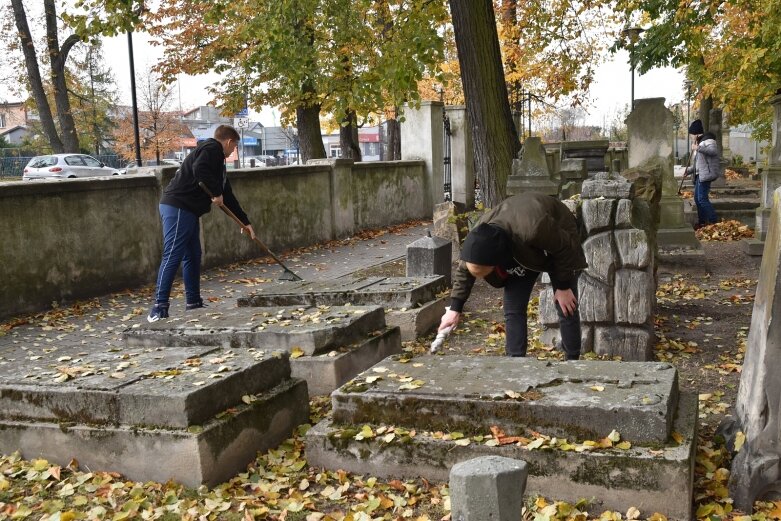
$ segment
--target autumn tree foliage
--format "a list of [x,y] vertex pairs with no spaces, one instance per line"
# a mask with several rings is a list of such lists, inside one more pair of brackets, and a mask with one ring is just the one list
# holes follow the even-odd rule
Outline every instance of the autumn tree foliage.
[[[139,90],[138,94],[139,108],[138,116],[141,141],[141,155],[144,160],[154,160],[159,164],[161,159],[167,154],[181,149],[184,139],[189,136],[189,131],[181,120],[181,113],[170,111],[174,98],[174,92],[160,80],[159,75],[150,71],[138,84]],[[116,152],[125,159],[131,160],[135,158],[134,137],[132,115],[129,109],[124,109],[118,120],[114,135]]]

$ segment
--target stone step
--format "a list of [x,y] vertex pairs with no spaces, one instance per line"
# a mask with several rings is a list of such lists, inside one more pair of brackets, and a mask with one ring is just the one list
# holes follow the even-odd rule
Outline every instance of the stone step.
[[380,305],[388,309],[415,308],[436,299],[438,294],[446,289],[445,277],[441,276],[429,277],[370,277],[339,279],[323,281],[280,282],[262,287],[245,297],[240,297],[237,301],[239,306],[251,306],[256,307],[304,305],[309,306],[341,306],[349,304],[365,306]]
[[422,356],[409,363],[390,358],[362,373],[332,394],[334,423],[347,425],[367,423],[403,426],[434,431],[445,430],[477,433],[484,432],[497,425],[510,434],[524,434],[524,429],[542,432],[552,436],[592,439],[603,438],[615,429],[626,439],[636,444],[665,444],[670,436],[678,395],[677,370],[667,363],[582,361],[570,362],[550,362],[525,358],[438,356]]
[[126,330],[123,334],[127,346],[186,346],[199,345],[257,349],[267,351],[300,349],[307,355],[322,353],[365,339],[366,335],[377,330],[384,330],[386,326],[384,309],[377,306],[322,306],[318,307],[243,307],[227,309],[216,312],[205,309],[188,312],[187,320],[173,318],[149,324],[140,324]]
[[253,350],[236,350],[208,347],[162,347],[126,351],[121,354],[103,351],[99,346],[81,347],[78,354],[68,355],[61,351],[34,357],[18,356],[21,352],[9,352],[7,359],[14,359],[13,371],[0,367],[0,420],[34,420],[96,425],[125,425],[185,428],[207,421],[219,413],[242,402],[242,396],[263,393],[290,379],[291,371],[287,353],[274,355]]
[[[590,450],[581,445],[577,449],[544,448],[534,449],[522,444],[490,446],[492,441],[485,438],[446,441],[421,427],[412,432],[394,433],[394,428],[373,436],[356,438],[364,425],[348,430],[326,418],[306,433],[306,456],[310,466],[335,471],[339,469],[386,479],[426,479],[433,482],[447,481],[451,466],[481,456],[495,455],[526,461],[529,473],[526,489],[527,499],[539,495],[575,503],[585,498],[589,499],[587,510],[597,516],[605,510],[624,512],[635,506],[645,518],[657,511],[672,521],[688,521],[692,519],[693,472],[696,446],[698,396],[684,393],[670,414],[674,419],[673,430],[680,435],[679,440],[648,447],[633,445],[626,450],[615,448]],[[607,406],[602,422],[615,423],[625,412]],[[377,433],[379,425],[369,425],[373,433]],[[395,434],[387,441],[389,433]]]

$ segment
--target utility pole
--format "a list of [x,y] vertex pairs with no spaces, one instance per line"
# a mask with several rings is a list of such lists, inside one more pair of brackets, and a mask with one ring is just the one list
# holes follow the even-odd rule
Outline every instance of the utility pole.
[[131,94],[133,123],[134,131],[135,153],[137,166],[141,168],[142,164],[140,145],[140,139],[138,113],[138,109],[136,91],[136,87],[134,61],[132,35],[132,31],[128,31],[127,35],[128,39],[128,47],[130,71]]

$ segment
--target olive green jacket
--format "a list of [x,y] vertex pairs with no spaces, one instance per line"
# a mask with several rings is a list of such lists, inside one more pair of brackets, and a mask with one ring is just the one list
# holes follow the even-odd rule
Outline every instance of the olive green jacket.
[[[571,212],[562,202],[548,195],[536,193],[524,193],[507,198],[495,208],[485,213],[478,223],[488,223],[499,227],[509,235],[514,259],[521,268],[537,272],[548,272],[555,289],[571,289],[576,283],[578,272],[586,268],[587,264],[576,222]],[[453,278],[453,288],[451,294],[451,310],[460,311],[471,292],[475,279],[467,270],[464,262],[460,262]],[[497,287],[503,286],[497,277],[488,276],[486,281]]]

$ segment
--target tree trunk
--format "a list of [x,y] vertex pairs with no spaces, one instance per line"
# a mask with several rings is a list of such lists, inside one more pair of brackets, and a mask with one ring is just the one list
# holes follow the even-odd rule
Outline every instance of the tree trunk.
[[[401,145],[400,124],[398,120],[394,118],[386,120],[387,135],[387,156],[385,160],[395,161],[401,159]],[[398,110],[394,110],[394,115],[398,114]]]
[[713,98],[709,96],[701,100],[699,108],[699,118],[703,124],[703,128],[705,132],[709,132],[710,122],[710,112],[713,108]]
[[64,153],[64,148],[55,126],[51,110],[42,82],[35,49],[27,21],[22,0],[11,0],[16,25],[19,35],[24,56],[28,79],[44,133],[54,153]]
[[495,17],[492,0],[450,0],[451,13],[466,103],[467,113],[471,128],[474,147],[476,172],[483,194],[483,200],[487,207],[493,207],[505,198],[507,180],[511,172],[512,161],[520,148],[510,109],[503,71]]
[[47,37],[47,43],[49,52],[51,73],[50,75],[53,87],[58,119],[62,136],[62,140],[65,152],[79,152],[80,148],[75,123],[71,109],[66,83],[65,72],[65,65],[69,51],[81,39],[75,35],[69,36],[63,43],[62,47],[59,46],[56,8],[54,0],[44,0]]
[[320,125],[320,104],[307,107],[298,107],[296,110],[297,126],[300,151],[300,156],[302,164],[311,159],[319,159],[327,157],[322,138],[322,133]]
[[357,116],[355,112],[350,109],[345,116],[340,127],[340,146],[343,158],[353,159],[356,163],[362,161],[362,155],[359,144],[357,120]]

